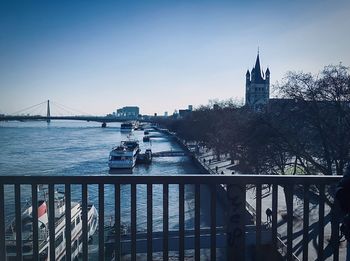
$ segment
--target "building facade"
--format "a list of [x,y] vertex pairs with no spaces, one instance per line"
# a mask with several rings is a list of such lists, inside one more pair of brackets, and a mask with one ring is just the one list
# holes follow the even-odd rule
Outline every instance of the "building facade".
[[116,116],[121,118],[136,119],[138,118],[139,114],[139,107],[135,106],[127,106],[119,109],[117,109]]
[[246,86],[245,105],[247,106],[255,111],[260,111],[264,109],[267,104],[269,100],[270,86],[270,72],[268,67],[266,70],[265,75],[261,69],[260,64],[259,53],[258,53],[255,65],[250,72],[247,69],[246,78]]

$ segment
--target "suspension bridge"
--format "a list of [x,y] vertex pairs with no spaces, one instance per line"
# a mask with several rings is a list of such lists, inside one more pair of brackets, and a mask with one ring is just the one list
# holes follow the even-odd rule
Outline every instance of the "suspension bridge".
[[[47,121],[48,124],[53,120],[74,120],[92,122],[97,122],[102,123],[102,127],[105,127],[107,123],[116,122],[121,122],[128,121],[136,119],[116,117],[112,115],[102,116],[95,116],[69,107],[53,101],[48,100],[38,104],[25,108],[11,114],[7,115],[0,115],[0,121],[40,121],[38,120]],[[54,105],[56,115],[52,115],[52,105]]]

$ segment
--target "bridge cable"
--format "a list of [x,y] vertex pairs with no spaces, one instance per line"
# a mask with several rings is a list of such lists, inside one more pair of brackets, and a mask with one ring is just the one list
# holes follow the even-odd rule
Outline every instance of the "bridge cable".
[[[53,111],[55,115],[59,116],[70,116],[72,114],[73,116],[74,112],[73,114],[72,112],[67,110],[61,106],[60,106],[57,104],[51,101],[51,104],[53,108],[51,111]],[[68,115],[67,114],[68,112]]]
[[43,101],[45,102],[42,102],[38,104],[30,106],[26,108],[22,109],[8,115],[18,115],[18,113],[28,110],[43,104],[47,102],[48,101]]
[[82,115],[91,115],[93,114],[89,113],[76,109],[73,108],[59,103],[56,101],[54,101],[55,105],[58,106],[59,106],[64,109],[64,108],[66,108],[65,110],[68,112],[72,112],[74,114],[77,112],[81,114]]

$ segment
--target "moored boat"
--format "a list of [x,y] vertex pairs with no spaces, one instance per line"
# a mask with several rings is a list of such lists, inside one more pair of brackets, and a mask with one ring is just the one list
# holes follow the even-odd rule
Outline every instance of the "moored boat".
[[[45,199],[38,202],[38,242],[33,242],[33,225],[32,206],[27,207],[22,214],[21,220],[22,226],[22,260],[33,260],[33,243],[38,244],[39,256],[39,260],[50,260],[49,216],[48,213],[48,201]],[[55,224],[55,260],[65,260],[65,251],[66,241],[65,228],[66,224],[65,213],[65,198],[63,193],[55,192],[54,208]],[[69,224],[71,227],[71,260],[75,260],[82,251],[82,215],[81,204],[77,202],[71,202],[71,223]],[[17,260],[16,231],[16,223],[14,219],[7,228],[5,233],[7,258],[8,261]],[[94,205],[90,204],[88,206],[88,236],[90,239],[97,229],[98,221],[98,213]]]
[[121,124],[121,129],[120,127],[121,132],[132,132],[134,129],[134,124],[131,122],[126,122]]
[[112,169],[131,169],[135,166],[138,154],[140,153],[139,145],[138,141],[132,140],[128,140],[130,141],[122,141],[120,145],[112,149],[110,153],[109,160],[109,167]]
[[140,153],[137,158],[137,163],[146,164],[150,164],[152,161],[152,153],[151,149],[146,149],[145,153]]

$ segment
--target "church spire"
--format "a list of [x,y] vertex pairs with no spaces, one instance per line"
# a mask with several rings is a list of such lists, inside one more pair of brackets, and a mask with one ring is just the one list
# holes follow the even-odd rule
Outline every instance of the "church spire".
[[269,100],[270,82],[270,71],[268,67],[266,68],[266,72],[261,70],[263,69],[260,63],[259,49],[258,47],[255,65],[251,71],[247,70],[246,75],[246,84],[245,103],[247,106],[255,111],[262,111],[267,104]]
[[254,70],[255,68],[254,72],[255,70],[255,80],[258,82],[263,80],[262,76],[261,75],[260,59],[259,58],[259,49],[258,52],[255,65]]

